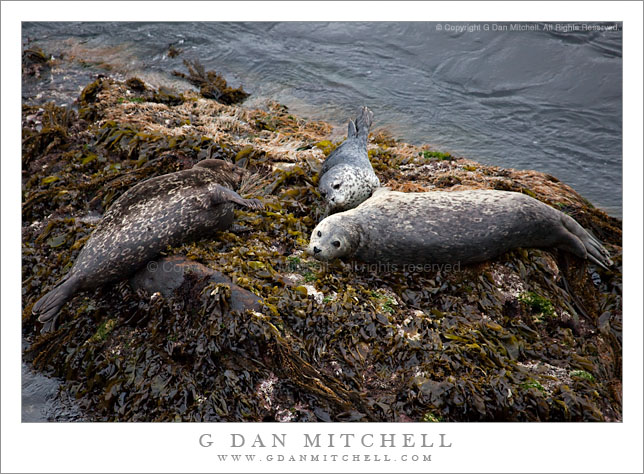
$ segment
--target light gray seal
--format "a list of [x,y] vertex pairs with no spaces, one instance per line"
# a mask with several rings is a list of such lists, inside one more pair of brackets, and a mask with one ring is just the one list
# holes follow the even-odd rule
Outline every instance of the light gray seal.
[[347,139],[327,157],[322,166],[320,173],[319,190],[327,205],[330,213],[352,209],[371,196],[374,190],[380,186],[380,182],[373,169],[368,157],[367,148],[367,140],[370,127],[372,123],[373,114],[367,107],[363,107],[355,121],[349,121]]
[[535,199],[520,193],[491,190],[478,190],[451,192],[402,193],[380,187],[370,198],[354,209],[329,216],[320,222],[313,231],[307,252],[319,260],[329,260],[340,257],[352,257],[365,262],[383,262],[399,264],[458,263],[466,264],[489,260],[515,248],[558,248],[595,263],[605,268],[612,264],[609,255],[600,242],[569,216]]
[[75,293],[126,278],[155,257],[168,246],[173,246],[211,236],[216,232],[227,229],[232,225],[235,205],[261,210],[262,204],[256,199],[244,199],[231,189],[239,186],[247,171],[222,160],[205,160],[196,164],[193,168],[156,177],[137,184],[117,199],[105,214],[80,252],[73,266],[60,282],[33,306],[33,314],[38,316],[38,320],[45,323],[44,332],[52,328],[59,310]]

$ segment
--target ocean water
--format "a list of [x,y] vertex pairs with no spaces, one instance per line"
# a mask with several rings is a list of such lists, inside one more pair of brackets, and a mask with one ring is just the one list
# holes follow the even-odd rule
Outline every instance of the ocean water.
[[[295,114],[342,125],[364,104],[375,112],[374,128],[386,128],[398,138],[414,144],[430,143],[438,149],[488,164],[547,172],[561,179],[609,214],[622,217],[622,25],[598,24],[572,25],[522,24],[530,31],[518,31],[512,24],[405,22],[352,23],[348,22],[232,23],[104,23],[23,23],[23,43],[75,61],[64,62],[43,80],[23,82],[23,101],[30,103],[54,102],[72,104],[80,89],[100,73],[126,77],[135,74],[154,84],[191,87],[170,74],[175,70],[185,71],[183,59],[197,60],[250,92],[249,106],[270,98],[288,106]],[[172,59],[167,54],[170,44],[182,52]]]

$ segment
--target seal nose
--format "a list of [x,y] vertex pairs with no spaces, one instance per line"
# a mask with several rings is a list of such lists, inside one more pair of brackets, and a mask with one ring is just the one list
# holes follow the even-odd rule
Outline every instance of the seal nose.
[[321,252],[321,249],[317,248],[319,247],[314,247],[314,254],[317,254]]

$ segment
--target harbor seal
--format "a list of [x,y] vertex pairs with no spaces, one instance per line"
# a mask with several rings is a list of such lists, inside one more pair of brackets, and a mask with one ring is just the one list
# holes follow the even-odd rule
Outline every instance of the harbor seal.
[[520,193],[491,190],[480,190],[445,192],[402,193],[380,187],[370,198],[354,209],[329,216],[320,222],[313,231],[307,251],[317,259],[324,261],[339,257],[354,257],[362,261],[400,264],[455,263],[467,264],[489,260],[515,248],[559,248],[605,268],[612,264],[608,254],[601,243],[569,216],[531,197]]
[[374,190],[380,186],[380,182],[374,171],[367,154],[367,141],[369,129],[374,115],[367,107],[363,107],[355,122],[349,120],[347,139],[327,157],[322,166],[320,174],[319,190],[327,205],[330,213],[352,209],[371,196]]
[[43,332],[52,329],[59,310],[75,293],[126,278],[155,257],[167,247],[207,237],[232,225],[235,205],[256,209],[262,209],[262,203],[255,199],[244,199],[231,189],[239,186],[246,171],[224,160],[205,160],[198,163],[192,168],[146,180],[134,186],[117,199],[105,214],[80,252],[71,269],[58,284],[34,305],[32,311],[45,326]]

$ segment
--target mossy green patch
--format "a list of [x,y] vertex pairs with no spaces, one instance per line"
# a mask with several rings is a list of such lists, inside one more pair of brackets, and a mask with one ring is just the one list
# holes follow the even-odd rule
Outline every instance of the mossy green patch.
[[576,377],[593,382],[595,381],[595,377],[591,374],[589,372],[582,370],[575,370],[570,372],[570,376],[572,377]]
[[556,311],[555,313],[554,307],[551,301],[544,297],[536,293],[532,292],[526,292],[518,296],[520,301],[528,306],[533,313],[547,317],[552,318],[556,316]]
[[525,390],[533,388],[536,389],[545,394],[546,393],[546,389],[544,388],[542,384],[535,380],[530,380],[521,384],[521,388],[525,389]]
[[318,148],[321,149],[326,156],[330,155],[332,151],[338,146],[328,140],[324,140],[319,142],[318,142],[314,145]]
[[447,160],[449,161],[454,160],[454,157],[449,153],[442,152],[430,150],[422,150],[418,155],[427,160],[431,160],[442,161]]
[[127,97],[123,98],[119,98],[118,101],[120,103],[127,103],[125,102],[134,103],[144,103],[146,100],[142,97]]
[[423,422],[442,422],[444,421],[441,416],[438,416],[430,412],[426,412],[423,416],[421,420]]
[[95,333],[91,337],[88,342],[93,343],[101,343],[105,341],[107,337],[117,325],[117,320],[113,319],[109,319],[102,322],[97,329]]
[[521,188],[521,193],[525,194],[531,197],[536,198],[536,194],[532,191],[526,188]]

